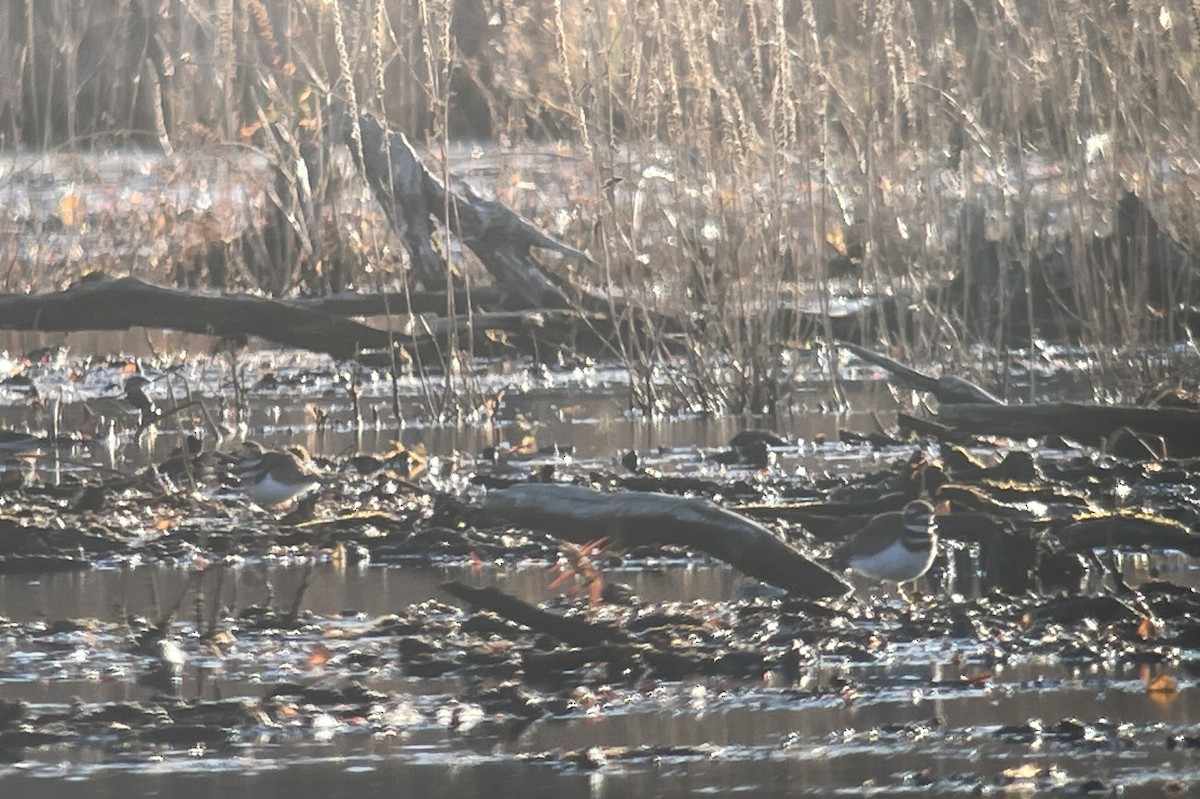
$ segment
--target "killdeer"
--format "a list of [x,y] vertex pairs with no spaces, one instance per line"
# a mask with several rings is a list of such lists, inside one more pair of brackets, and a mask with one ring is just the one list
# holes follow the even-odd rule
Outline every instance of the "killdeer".
[[934,508],[927,500],[915,500],[907,504],[901,511],[885,513],[873,517],[863,529],[836,552],[835,559],[859,573],[875,579],[899,583],[916,580],[930,568],[935,557],[937,540]]
[[252,502],[265,508],[278,506],[317,490],[322,484],[318,475],[291,450],[268,450],[252,454],[241,462],[235,470],[240,477],[242,491]]

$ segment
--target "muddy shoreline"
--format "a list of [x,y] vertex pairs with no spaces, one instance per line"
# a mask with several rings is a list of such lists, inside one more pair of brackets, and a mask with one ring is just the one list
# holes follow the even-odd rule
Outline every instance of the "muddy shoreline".
[[[239,443],[202,443],[185,457],[165,446],[186,434],[173,420],[153,447],[122,434],[110,467],[91,446],[36,446],[9,456],[37,464],[1,494],[0,777],[7,795],[70,795],[75,783],[148,792],[162,768],[182,769],[171,790],[216,770],[265,795],[283,795],[296,773],[374,791],[394,780],[460,780],[463,796],[504,784],[684,795],[695,785],[772,795],[868,788],[953,794],[1006,791],[1159,792],[1189,783],[1198,731],[1190,700],[1200,657],[1200,594],[1190,558],[1195,462],[1120,458],[1094,448],[979,439],[956,445],[831,415],[809,419],[836,432],[794,427],[764,450],[728,442],[728,427],[684,427],[648,440],[615,441],[586,409],[560,414],[570,397],[547,389],[545,406],[511,395],[495,420],[479,425],[469,452],[448,443],[426,448],[376,437],[376,447],[307,451],[322,487],[303,501],[265,509],[248,502],[236,470]],[[530,482],[572,484],[594,490],[702,496],[756,520],[819,563],[868,516],[922,493],[940,504],[943,549],[912,601],[858,577],[846,598],[813,601],[761,584],[686,546],[585,546],[570,530],[527,529],[486,511],[487,493]],[[472,606],[454,585],[493,590],[585,631],[612,631],[591,644]],[[321,441],[309,411],[299,411],[295,430]],[[305,389],[276,401],[292,414]],[[613,395],[598,391],[595,407],[614,407]],[[283,423],[263,440],[286,443]],[[414,426],[404,436],[429,436],[434,428]]]

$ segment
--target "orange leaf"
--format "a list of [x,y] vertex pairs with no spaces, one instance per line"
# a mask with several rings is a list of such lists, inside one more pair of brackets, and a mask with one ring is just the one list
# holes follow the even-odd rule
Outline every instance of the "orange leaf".
[[1178,693],[1178,686],[1176,680],[1169,675],[1163,674],[1150,681],[1147,686],[1147,692],[1151,693],[1172,694]]
[[548,588],[552,590],[558,587],[571,578],[575,576],[576,572],[574,569],[567,569],[558,577],[549,584]]
[[847,246],[845,238],[845,230],[839,226],[830,231],[827,231],[825,238],[827,243],[831,245],[839,254],[845,255],[847,251]]
[[76,194],[71,193],[63,196],[59,202],[59,216],[64,226],[69,227],[76,227],[83,222],[85,210],[85,204],[83,198]]
[[608,536],[603,536],[586,543],[581,547],[581,552],[584,554],[592,554],[598,552],[608,543]]
[[325,665],[332,656],[331,650],[321,643],[314,644],[307,660],[309,665],[315,667],[319,667]]
[[1143,617],[1137,627],[1137,635],[1143,640],[1149,640],[1157,637],[1157,628],[1153,621],[1148,617]]

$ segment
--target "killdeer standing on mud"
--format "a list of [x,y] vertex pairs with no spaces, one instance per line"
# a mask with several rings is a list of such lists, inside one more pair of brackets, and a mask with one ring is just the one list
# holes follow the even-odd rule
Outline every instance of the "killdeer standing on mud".
[[935,512],[932,504],[924,500],[915,500],[907,504],[901,511],[885,513],[873,517],[863,529],[836,552],[835,560],[868,577],[900,584],[916,580],[930,568],[935,557],[937,542]]
[[317,490],[323,484],[317,473],[296,454],[289,450],[265,450],[256,446],[247,448],[248,454],[235,470],[241,478],[241,490],[251,501],[265,508],[278,506]]

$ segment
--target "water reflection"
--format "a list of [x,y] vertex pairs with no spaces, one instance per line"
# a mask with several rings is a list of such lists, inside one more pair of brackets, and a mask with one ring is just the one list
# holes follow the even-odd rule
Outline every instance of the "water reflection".
[[[477,567],[460,562],[439,566],[414,563],[410,565],[341,567],[326,563],[314,566],[302,606],[321,617],[354,612],[374,617],[398,611],[431,598],[450,599],[437,588],[450,579],[478,586],[494,585],[526,601],[536,603],[560,594],[562,589],[549,589],[554,577],[543,564]],[[6,618],[17,621],[95,618],[104,621],[122,621],[127,614],[155,616],[187,588],[188,571],[164,566],[140,566],[29,576],[0,574],[0,605]],[[628,583],[637,595],[649,602],[729,599],[745,578],[727,566],[672,565],[669,570],[651,567],[607,570],[607,581]],[[206,601],[238,609],[265,601],[272,592],[276,603],[287,606],[306,578],[307,565],[266,563],[229,567],[218,583],[215,573],[205,578]]]
[[[144,796],[163,794],[202,797],[255,794],[265,799],[360,792],[414,794],[425,791],[472,797],[589,795],[608,797],[744,792],[754,795],[819,795],[848,790],[917,790],[926,785],[951,793],[996,790],[1006,770],[1025,765],[1054,766],[1065,783],[1094,777],[1125,786],[1127,796],[1195,766],[1195,754],[1166,748],[1168,736],[1192,731],[1192,691],[1181,673],[1184,689],[1168,702],[1155,701],[1145,690],[1144,676],[1137,664],[1074,666],[1035,657],[998,665],[988,687],[938,687],[954,657],[954,641],[932,641],[871,665],[820,660],[805,669],[796,684],[710,677],[679,684],[646,679],[624,686],[591,686],[596,700],[587,711],[525,723],[493,723],[457,730],[442,723],[434,708],[465,690],[457,679],[417,679],[386,671],[362,677],[368,686],[413,701],[422,721],[388,735],[343,725],[329,741],[305,731],[270,731],[189,753],[97,740],[72,747],[27,749],[0,761],[0,795],[7,797]],[[449,579],[496,586],[534,603],[558,595],[541,564],[363,567],[347,571],[326,563],[317,567],[303,605],[324,616],[354,611],[369,619],[439,595],[438,584]],[[185,571],[158,566],[29,577],[0,576],[0,604],[10,618],[26,620],[95,617],[118,622],[125,613],[152,613],[185,589]],[[108,676],[97,676],[44,677],[29,681],[9,673],[1,684],[4,698],[20,698],[39,708],[150,699],[161,690],[138,684],[128,676]],[[608,578],[628,582],[646,601],[730,599],[743,579],[725,566],[666,567],[611,572]],[[247,647],[259,664],[232,654],[225,670],[190,664],[179,690],[186,697],[262,696],[277,678],[257,682],[246,677],[275,655]],[[262,600],[271,589],[282,605],[303,581],[304,566],[267,562],[229,569],[219,601],[235,607]],[[1041,719],[1048,728],[1069,717],[1122,724],[1126,732],[1092,745],[1051,737],[1023,740],[997,735],[999,728]],[[859,688],[851,694],[828,690],[848,675]],[[561,757],[599,747],[595,762]],[[295,673],[292,680],[321,683],[320,673]]]
[[[528,363],[492,363],[471,379],[479,383],[470,393],[505,390],[504,400],[495,418],[431,423],[431,399],[444,378],[403,377],[398,388],[399,417],[392,412],[391,384],[381,373],[369,373],[360,387],[363,428],[355,430],[350,394],[337,379],[340,367],[327,358],[295,352],[256,350],[246,353],[237,364],[241,383],[249,389],[246,420],[232,418],[231,364],[211,353],[209,337],[155,332],[153,348],[142,334],[0,334],[0,351],[16,352],[70,342],[75,353],[123,352],[112,364],[96,363],[73,371],[66,362],[33,370],[41,402],[32,403],[27,388],[0,386],[0,428],[72,434],[82,425],[94,426],[101,439],[111,426],[118,434],[110,451],[98,445],[60,454],[46,453],[38,466],[51,483],[62,469],[88,463],[126,471],[160,459],[188,433],[198,432],[212,443],[220,426],[230,438],[251,437],[269,444],[302,444],[317,455],[387,451],[396,440],[408,447],[422,446],[431,455],[473,457],[512,436],[517,419],[530,428],[539,447],[556,447],[574,457],[613,463],[619,451],[695,450],[725,447],[736,432],[753,427],[769,428],[798,443],[837,438],[838,429],[875,430],[877,412],[890,412],[896,404],[883,379],[847,379],[842,387],[854,412],[829,412],[830,392],[819,366],[791,391],[791,409],[769,417],[678,416],[649,419],[632,412],[625,373],[613,366],[554,372],[533,371]],[[146,372],[155,380],[149,393],[168,411],[178,403],[201,398],[205,407],[171,415],[135,442],[131,437],[138,420],[121,393],[127,358],[161,359],[162,352],[176,352],[179,369],[166,373]],[[280,377],[277,388],[255,391],[254,384],[267,375]]]

